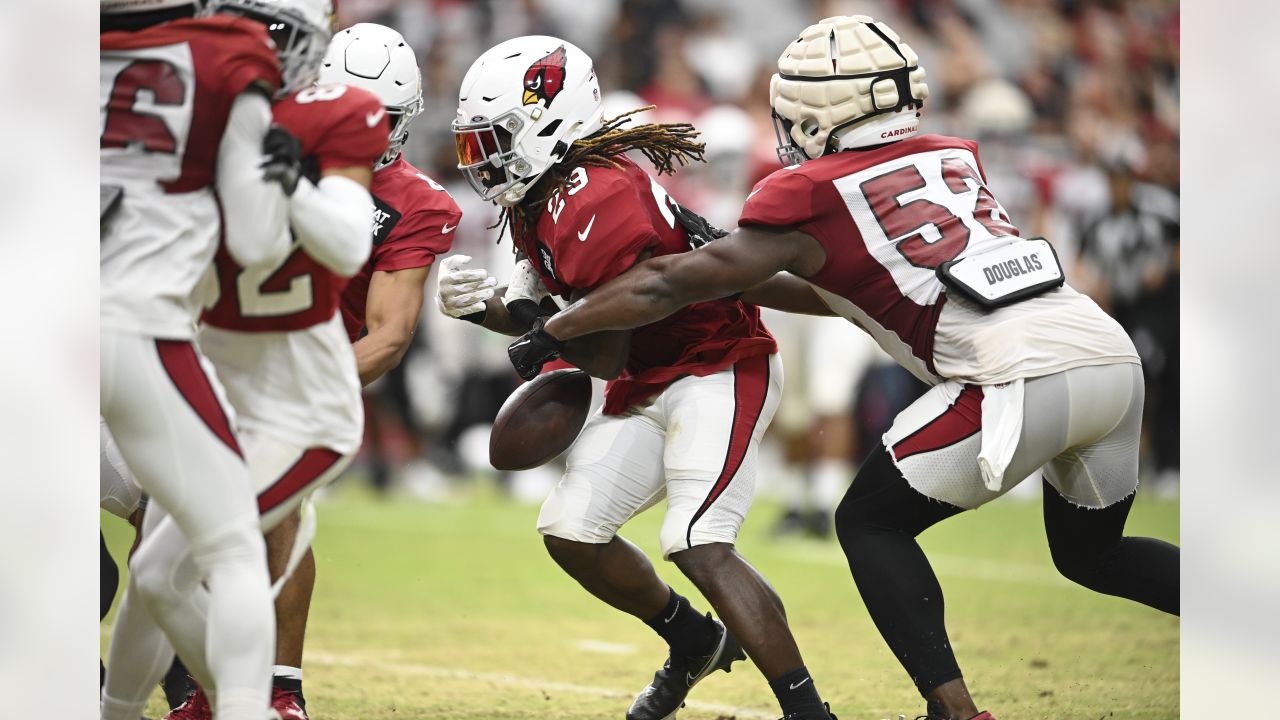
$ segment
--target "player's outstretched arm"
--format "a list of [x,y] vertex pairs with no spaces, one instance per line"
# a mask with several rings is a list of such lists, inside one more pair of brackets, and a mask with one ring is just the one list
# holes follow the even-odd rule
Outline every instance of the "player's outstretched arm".
[[227,249],[236,262],[245,267],[281,261],[289,250],[288,216],[289,204],[279,183],[265,180],[261,168],[263,139],[271,124],[271,106],[265,94],[256,90],[248,90],[237,97],[232,106],[218,153],[216,185],[223,210],[223,224]]
[[391,271],[377,271],[372,274],[366,302],[366,335],[353,344],[361,385],[368,385],[399,364],[412,341],[423,302],[424,287],[429,271],[429,266]]
[[801,232],[769,230],[755,226],[738,228],[727,236],[688,253],[651,258],[606,283],[546,322],[541,329],[558,340],[564,341],[602,331],[635,328],[661,320],[687,305],[729,296],[759,286],[780,271],[791,271],[802,275],[815,273],[825,261],[825,253],[815,239]]
[[832,316],[837,315],[821,298],[809,283],[787,272],[780,272],[761,284],[742,293],[741,298],[744,302],[789,313],[822,316]]

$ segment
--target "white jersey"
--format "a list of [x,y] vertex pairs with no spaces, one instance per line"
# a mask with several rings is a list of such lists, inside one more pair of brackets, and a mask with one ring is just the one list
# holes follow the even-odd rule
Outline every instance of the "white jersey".
[[[277,60],[261,25],[241,18],[222,17],[175,21],[132,33],[107,33],[102,36],[100,63],[100,182],[123,189],[123,200],[102,225],[100,257],[101,324],[106,328],[164,338],[192,338],[199,308],[193,293],[217,247],[221,223],[214,182],[221,143],[236,101],[251,87],[273,88],[280,81]],[[270,110],[264,96],[255,96],[265,130]],[[262,136],[251,139],[255,153]]]
[[986,187],[975,142],[926,134],[867,151],[842,151],[775,172],[756,185],[743,210],[739,224],[797,228],[819,240],[828,255],[826,265],[808,280],[832,310],[867,330],[888,354],[922,380],[934,384],[947,380],[985,385],[1050,374],[1079,366],[1140,362],[1132,342],[1118,324],[1087,297],[1066,286],[990,312],[950,294],[935,272],[939,265],[1000,247],[1021,234]]
[[348,339],[340,316],[336,313],[327,321],[302,330],[278,332],[242,332],[205,325],[198,340],[201,349],[212,361],[223,384],[241,427],[279,438],[300,447],[326,447],[345,454],[358,450],[363,434],[363,407],[354,351]]

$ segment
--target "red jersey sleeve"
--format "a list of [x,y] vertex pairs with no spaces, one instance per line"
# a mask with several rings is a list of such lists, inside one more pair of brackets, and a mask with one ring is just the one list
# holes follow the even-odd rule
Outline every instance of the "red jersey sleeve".
[[764,225],[776,227],[789,227],[801,225],[813,217],[812,199],[814,182],[795,170],[782,169],[761,180],[747,197],[738,222],[739,226],[752,225]]
[[250,87],[257,86],[269,94],[276,92],[282,81],[277,54],[264,26],[258,22],[228,15],[216,15],[205,19],[211,30],[217,32],[216,45],[219,53],[216,70],[226,96],[232,100]]
[[454,237],[453,233],[461,219],[462,212],[447,194],[439,193],[445,202],[438,203],[436,207],[422,208],[401,219],[384,243],[375,246],[372,255],[372,270],[388,272],[431,265],[437,256],[448,252],[451,248]]
[[585,181],[571,184],[560,196],[554,197],[539,221],[539,236],[551,252],[550,268],[545,257],[542,264],[560,284],[579,290],[590,290],[631,268],[644,251],[658,245],[660,237],[643,203],[655,204],[653,197],[641,197],[632,179],[624,172],[610,168],[581,168]]
[[273,109],[274,120],[299,138],[304,156],[314,158],[320,171],[336,168],[359,166],[371,168],[386,150],[388,143],[389,127],[385,109],[375,95],[364,89],[345,85],[322,85],[302,89],[277,103]]

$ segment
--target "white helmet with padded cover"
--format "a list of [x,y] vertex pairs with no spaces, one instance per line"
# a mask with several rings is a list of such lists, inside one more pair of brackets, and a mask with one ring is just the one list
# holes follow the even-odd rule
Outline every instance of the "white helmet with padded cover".
[[395,161],[400,154],[408,135],[410,123],[423,109],[421,74],[414,52],[400,33],[389,27],[372,23],[359,23],[337,33],[330,43],[319,72],[319,82],[323,84],[348,84],[368,90],[377,96],[386,109],[391,123],[389,147],[374,168],[380,169]]
[[315,83],[320,65],[332,36],[336,21],[332,0],[206,0],[202,14],[209,15],[220,13],[240,15],[263,23],[275,44],[280,61],[283,81],[276,97],[284,97],[295,91]]
[[516,206],[542,175],[563,157],[571,143],[601,129],[603,111],[599,86],[591,58],[579,48],[561,39],[547,36],[525,36],[502,42],[481,55],[466,73],[460,88],[457,115],[452,126],[458,148],[459,168],[478,195],[486,200],[494,200],[504,207]]
[[928,94],[924,68],[919,67],[917,54],[888,26],[864,15],[829,17],[805,29],[784,51],[778,61],[779,72],[771,78],[770,97],[779,144],[778,155],[784,166],[815,158],[840,149],[871,145],[908,138],[918,132],[919,110]]

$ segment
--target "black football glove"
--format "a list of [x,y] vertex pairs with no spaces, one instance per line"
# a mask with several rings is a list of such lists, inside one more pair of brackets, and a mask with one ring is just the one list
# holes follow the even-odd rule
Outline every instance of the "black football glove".
[[531,330],[519,338],[509,346],[508,353],[512,363],[519,375],[525,380],[531,380],[539,375],[544,364],[549,361],[559,358],[565,347],[565,343],[542,330],[548,318],[544,316],[536,319]]
[[287,130],[281,126],[273,124],[264,137],[262,151],[265,157],[260,165],[266,180],[278,182],[287,196],[292,196],[302,175],[302,164],[301,160],[302,150],[300,141]]
[[711,224],[702,216],[680,204],[673,201],[670,204],[676,219],[687,232],[690,249],[696,249],[714,240],[727,236],[728,232]]

